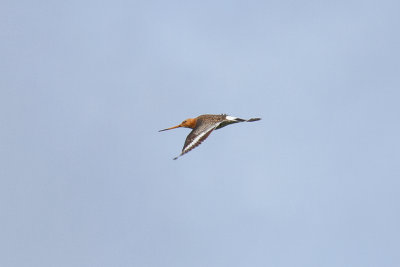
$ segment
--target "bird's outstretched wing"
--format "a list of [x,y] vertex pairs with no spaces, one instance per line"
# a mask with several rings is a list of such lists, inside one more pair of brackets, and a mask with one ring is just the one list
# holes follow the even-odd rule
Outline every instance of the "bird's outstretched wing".
[[197,127],[190,132],[185,141],[182,151],[180,155],[174,158],[175,161],[178,157],[179,157],[187,153],[202,143],[211,133],[219,124],[213,124],[215,125],[210,125],[206,127]]

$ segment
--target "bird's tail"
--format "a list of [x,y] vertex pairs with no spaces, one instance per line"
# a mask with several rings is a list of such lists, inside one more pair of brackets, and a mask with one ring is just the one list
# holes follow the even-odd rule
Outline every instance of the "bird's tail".
[[234,118],[234,120],[232,121],[239,122],[252,122],[261,120],[261,118],[252,118],[247,120],[239,118]]
[[251,122],[261,120],[261,118],[252,118],[247,120],[235,117],[229,116],[226,117],[227,120],[219,124],[219,126],[215,129],[219,129],[224,127],[230,124],[242,122]]

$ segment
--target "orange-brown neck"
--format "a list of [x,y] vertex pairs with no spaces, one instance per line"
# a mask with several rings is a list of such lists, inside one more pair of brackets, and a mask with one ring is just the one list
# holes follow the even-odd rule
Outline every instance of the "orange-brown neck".
[[185,127],[193,129],[196,127],[197,122],[197,118],[190,118],[188,119],[183,122],[182,121],[181,127]]

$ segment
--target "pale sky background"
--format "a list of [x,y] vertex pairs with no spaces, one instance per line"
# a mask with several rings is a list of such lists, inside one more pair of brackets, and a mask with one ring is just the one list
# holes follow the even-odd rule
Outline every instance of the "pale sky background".
[[[4,0],[0,4],[0,266],[129,266],[214,267],[235,266],[311,267],[400,266],[400,4],[399,0],[293,1],[19,1]],[[179,154],[189,130],[183,129],[159,133],[159,130],[205,113],[225,113],[243,118],[262,117],[260,122],[236,124],[214,132],[202,145],[175,162],[171,159]]]

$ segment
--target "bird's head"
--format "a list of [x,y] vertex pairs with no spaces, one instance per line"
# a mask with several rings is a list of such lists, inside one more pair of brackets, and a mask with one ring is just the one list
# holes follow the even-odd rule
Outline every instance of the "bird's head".
[[159,131],[159,132],[173,129],[181,127],[190,128],[192,129],[195,128],[197,120],[196,118],[190,118],[185,120],[180,124],[169,128],[167,128]]

